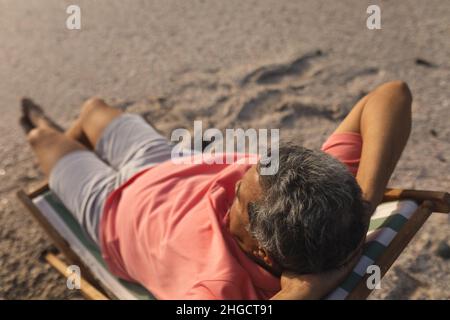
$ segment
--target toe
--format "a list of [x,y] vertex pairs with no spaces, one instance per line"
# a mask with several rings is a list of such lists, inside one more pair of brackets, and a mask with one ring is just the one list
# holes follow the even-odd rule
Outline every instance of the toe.
[[23,114],[29,116],[30,112],[33,112],[42,114],[43,112],[42,108],[38,105],[31,99],[26,97],[23,97],[21,101],[21,105]]
[[35,128],[35,126],[30,122],[29,118],[25,116],[21,116],[19,120],[19,123],[22,128],[27,135],[31,130]]

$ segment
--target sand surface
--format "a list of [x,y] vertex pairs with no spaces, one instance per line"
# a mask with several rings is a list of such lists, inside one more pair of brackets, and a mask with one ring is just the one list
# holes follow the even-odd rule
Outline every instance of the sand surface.
[[[90,96],[97,95],[128,111],[142,113],[167,135],[174,128],[185,127],[191,130],[194,119],[203,120],[205,125],[220,128],[281,128],[281,136],[293,138],[308,147],[317,148],[362,95],[384,81],[402,79],[408,82],[414,95],[413,112],[413,128],[410,140],[390,183],[395,187],[450,191],[450,2],[445,0],[361,1],[325,1],[249,0],[179,1],[119,0],[76,1],[82,8],[82,30],[70,31],[65,28],[66,7],[75,1],[46,0],[34,1],[0,0],[0,182],[0,299],[52,299],[81,298],[79,294],[66,288],[65,279],[37,259],[41,251],[51,245],[44,233],[28,215],[15,197],[17,188],[28,188],[43,178],[17,124],[20,96],[30,96],[47,108],[48,113],[67,126],[78,113],[80,104]],[[450,221],[446,215],[436,213],[432,216],[382,281],[382,288],[371,295],[371,299],[450,299],[450,261],[435,253],[450,243]],[[382,12],[382,30],[372,31],[366,28],[366,9],[369,4],[380,4]],[[430,63],[417,63],[418,57]]]

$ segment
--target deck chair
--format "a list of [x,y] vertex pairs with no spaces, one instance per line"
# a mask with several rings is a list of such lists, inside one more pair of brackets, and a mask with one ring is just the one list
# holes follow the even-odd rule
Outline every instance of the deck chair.
[[[68,264],[80,266],[81,274],[81,291],[87,299],[154,299],[155,297],[142,286],[119,279],[110,273],[98,249],[85,234],[78,223],[55,195],[49,190],[48,185],[44,185],[28,193],[22,190],[18,192],[19,199],[32,214],[43,228],[54,243],[54,247],[43,252],[41,256],[43,260],[47,262],[65,276],[69,275],[67,270]],[[384,202],[378,206],[371,220],[366,244],[363,255],[349,276],[330,294],[325,298],[330,299],[366,299],[371,291],[366,284],[367,278],[371,275],[366,272],[368,265],[379,265],[381,276],[383,276],[427,219],[432,212],[450,213],[450,197],[448,193],[440,192],[394,189],[387,189],[384,198]]]

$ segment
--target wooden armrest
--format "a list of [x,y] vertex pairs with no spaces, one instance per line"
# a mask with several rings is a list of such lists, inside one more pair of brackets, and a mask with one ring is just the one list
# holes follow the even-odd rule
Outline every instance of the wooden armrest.
[[450,197],[449,193],[444,192],[430,191],[417,190],[399,189],[393,189],[387,188],[384,194],[383,201],[393,201],[403,199],[412,199],[417,201],[422,202],[426,200],[430,200],[434,205],[433,210],[434,212],[449,213],[450,211]]

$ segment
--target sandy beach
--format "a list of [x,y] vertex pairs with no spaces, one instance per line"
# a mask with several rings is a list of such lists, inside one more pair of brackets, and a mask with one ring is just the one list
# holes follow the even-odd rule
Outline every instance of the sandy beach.
[[[49,114],[66,127],[75,118],[83,101],[92,96],[100,96],[110,103],[129,112],[141,113],[168,137],[174,128],[192,129],[194,120],[203,120],[204,125],[217,128],[280,128],[281,137],[292,139],[310,148],[318,148],[346,115],[357,100],[376,86],[386,81],[400,79],[408,83],[413,94],[413,127],[409,142],[388,186],[450,192],[450,2],[445,0],[363,1],[216,0],[158,0],[118,0],[76,1],[81,9],[81,30],[68,30],[65,24],[67,7],[74,1],[46,0],[0,0],[0,112],[0,299],[82,299],[78,292],[67,289],[65,279],[38,258],[41,251],[50,246],[50,241],[14,196],[19,188],[30,189],[44,179],[18,124],[20,96],[29,96],[45,107]],[[448,215],[434,213],[392,267],[370,299],[450,299],[450,220]],[[382,30],[369,30],[366,26],[367,8],[372,3],[381,7]]]

